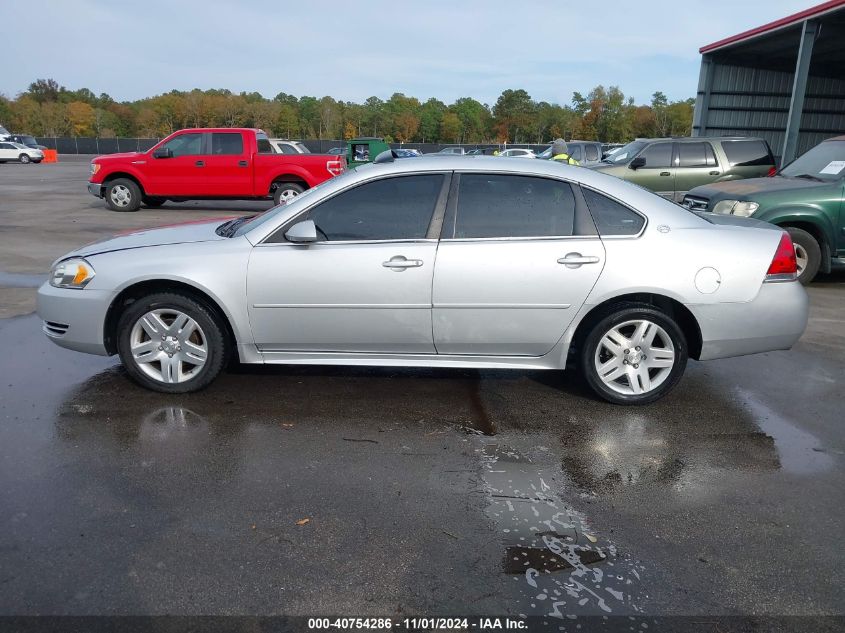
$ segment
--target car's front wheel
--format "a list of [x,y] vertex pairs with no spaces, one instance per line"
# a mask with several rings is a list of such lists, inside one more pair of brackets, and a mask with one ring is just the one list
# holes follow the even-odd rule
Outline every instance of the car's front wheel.
[[201,303],[190,297],[173,293],[160,293],[145,297],[130,304],[118,321],[118,352],[129,375],[142,386],[164,393],[185,393],[199,390],[211,383],[225,366],[227,354],[225,331],[217,316]]
[[31,162],[31,158],[26,154],[21,154],[19,157],[19,162],[23,164],[27,164]]
[[821,263],[821,247],[813,235],[808,232],[798,228],[790,227],[787,230],[792,240],[795,251],[798,274],[798,279],[803,285],[807,285],[812,282],[819,270]]
[[688,355],[686,339],[681,329],[670,316],[646,304],[623,304],[592,326],[584,339],[581,354],[581,367],[587,382],[594,392],[607,401],[618,404],[648,404],[664,396],[677,384],[685,369]]

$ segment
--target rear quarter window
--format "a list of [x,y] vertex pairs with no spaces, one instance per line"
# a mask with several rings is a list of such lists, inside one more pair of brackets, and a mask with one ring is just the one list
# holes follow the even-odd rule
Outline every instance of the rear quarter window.
[[583,194],[600,236],[631,236],[639,234],[645,223],[645,218],[628,207],[615,200],[588,188],[582,188]]
[[736,141],[726,141],[722,142],[722,147],[731,166],[739,167],[746,166],[751,166],[774,165],[774,159],[768,146],[764,141],[754,140],[745,141],[740,140]]

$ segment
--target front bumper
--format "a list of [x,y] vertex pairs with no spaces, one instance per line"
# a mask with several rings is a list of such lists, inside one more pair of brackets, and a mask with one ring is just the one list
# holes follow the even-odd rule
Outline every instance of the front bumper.
[[701,329],[702,345],[700,360],[709,360],[792,348],[804,332],[808,320],[809,300],[804,287],[797,281],[777,283],[763,283],[755,300],[739,303],[721,303],[687,306],[696,318]]
[[96,197],[100,198],[104,198],[103,191],[103,187],[102,183],[87,182],[88,192]]
[[87,288],[81,290],[56,288],[45,282],[39,289],[37,295],[37,313],[43,321],[42,329],[47,337],[59,346],[81,352],[99,355],[108,355],[104,342],[104,327],[106,315],[114,295],[112,291],[98,290]]

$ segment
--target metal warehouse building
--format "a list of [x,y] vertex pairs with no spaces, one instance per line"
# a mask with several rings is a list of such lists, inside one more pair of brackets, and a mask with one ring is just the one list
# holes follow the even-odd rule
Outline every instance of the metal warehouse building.
[[719,41],[701,48],[702,60],[693,125],[693,136],[723,136],[732,135],[759,136],[768,140],[774,154],[785,164],[826,138],[845,133],[845,0],[832,0],[779,20]]

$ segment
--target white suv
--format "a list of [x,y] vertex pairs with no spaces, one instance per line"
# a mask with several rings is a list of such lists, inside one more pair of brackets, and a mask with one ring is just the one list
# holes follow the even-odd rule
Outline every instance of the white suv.
[[15,142],[4,141],[0,143],[0,162],[9,162],[11,161],[23,163],[40,163],[44,157],[42,150],[30,148],[26,146]]

